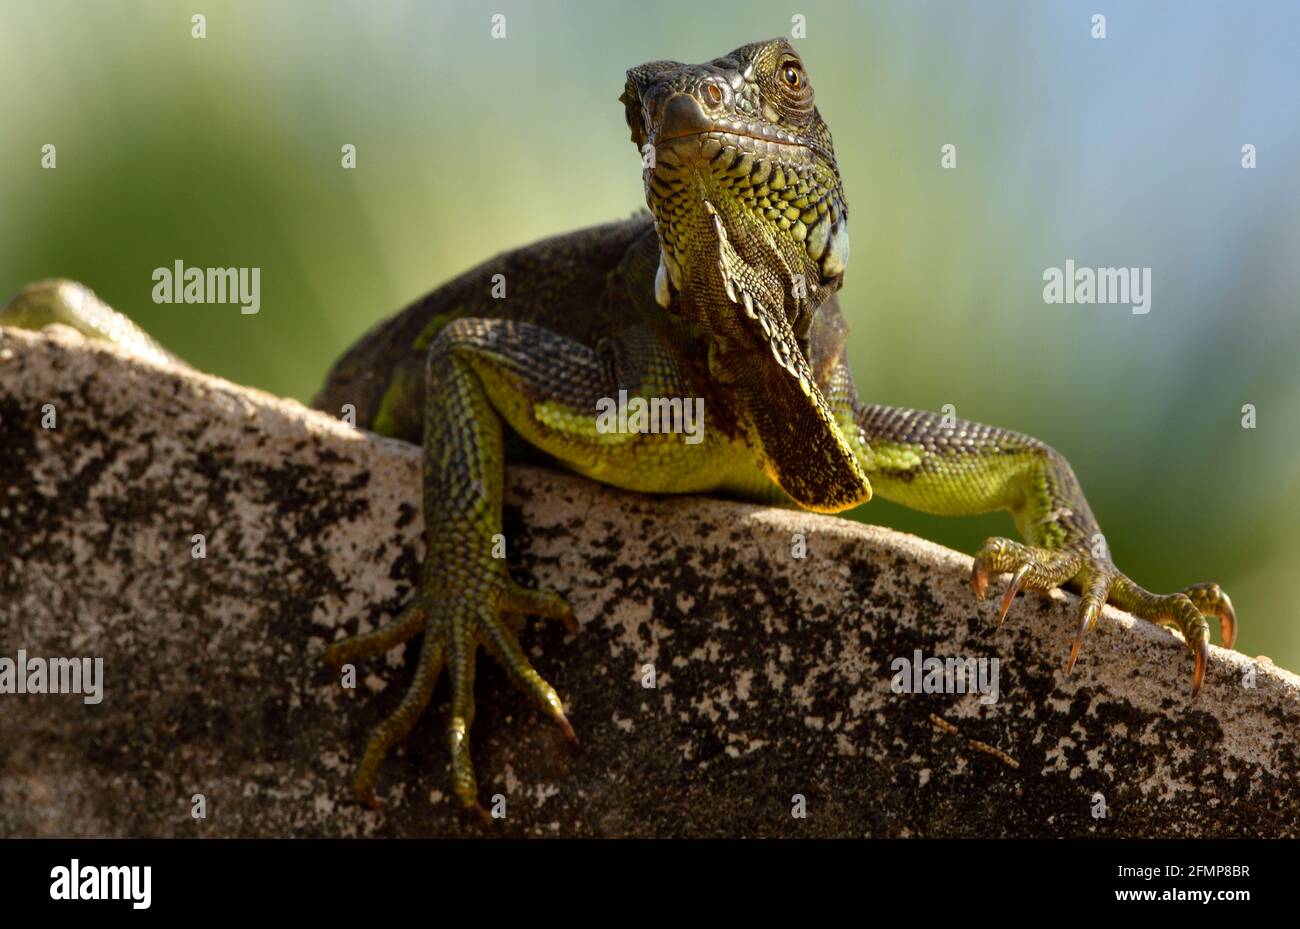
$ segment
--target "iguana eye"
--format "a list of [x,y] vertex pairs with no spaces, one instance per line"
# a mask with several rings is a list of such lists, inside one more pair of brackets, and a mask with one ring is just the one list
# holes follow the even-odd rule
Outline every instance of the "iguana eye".
[[802,82],[802,78],[797,66],[792,63],[787,63],[784,67],[782,75],[783,79],[788,86],[793,89],[800,89]]

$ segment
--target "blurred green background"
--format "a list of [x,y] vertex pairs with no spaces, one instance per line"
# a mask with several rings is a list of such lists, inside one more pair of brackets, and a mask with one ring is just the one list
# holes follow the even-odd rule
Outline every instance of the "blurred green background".
[[[1234,597],[1243,624],[1238,647],[1300,669],[1295,568],[1300,557],[1300,157],[1300,7],[1288,2],[1107,4],[1107,38],[1090,38],[1092,3],[753,2],[720,6],[689,2],[221,2],[2,0],[0,21],[0,298],[39,277],[81,279],[202,370],[308,400],[333,357],[372,323],[483,258],[543,236],[628,215],[644,203],[638,161],[617,102],[626,68],[650,59],[706,60],[751,40],[790,33],[792,14],[806,16],[807,38],[796,39],[835,139],[850,204],[853,256],[842,301],[854,329],[850,355],[864,397],[1015,427],[1052,443],[1074,463],[1120,565],[1153,590],[1218,579]],[[1152,267],[1153,311],[1140,317],[1119,306],[1044,305],[1042,271],[1070,258],[1082,265]],[[236,306],[153,305],[151,270],[180,260],[196,266],[260,266],[262,312],[243,317]],[[854,514],[972,551],[985,535],[1010,531],[1006,517],[941,521],[877,502]],[[207,15],[207,39],[191,39],[191,13]],[[357,170],[340,168],[342,144],[357,145]],[[1258,169],[1240,167],[1242,144],[1258,146]],[[939,168],[944,143],[957,145],[957,170]],[[58,168],[40,169],[43,144],[57,145]],[[490,37],[490,15],[506,14],[506,38]],[[1241,428],[1244,403],[1257,406],[1258,429]]]

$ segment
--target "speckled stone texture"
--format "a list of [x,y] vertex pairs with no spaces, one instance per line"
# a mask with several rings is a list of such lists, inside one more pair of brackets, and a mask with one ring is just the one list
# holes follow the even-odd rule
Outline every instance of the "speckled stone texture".
[[[538,668],[561,693],[583,744],[575,749],[481,657],[474,750],[483,798],[504,794],[507,817],[488,830],[452,805],[444,749],[445,690],[382,771],[380,812],[353,806],[346,782],[369,727],[397,704],[415,657],[414,645],[362,665],[356,690],[348,693],[318,660],[328,641],[381,622],[406,600],[420,560],[419,458],[415,447],[374,437],[286,400],[192,373],[135,361],[63,329],[36,334],[0,329],[0,655],[103,657],[104,702],[89,707],[77,696],[0,695],[0,834],[31,836],[517,835],[620,836],[1057,836],[1298,835],[1300,679],[1263,661],[1214,648],[1202,698],[1188,706],[1191,659],[1173,634],[1107,609],[1071,678],[1062,673],[1074,627],[1073,597],[1029,595],[1016,603],[1003,630],[993,628],[994,601],[977,604],[967,583],[971,559],[903,534],[830,517],[690,497],[661,498],[621,493],[560,473],[519,467],[508,474],[507,537],[514,576],[567,595],[583,627],[571,637],[556,624],[532,626],[522,637]],[[982,706],[975,695],[892,693],[891,661],[919,649],[927,656],[1000,658],[1000,700]],[[207,797],[207,819],[190,818],[193,794]],[[58,428],[42,429],[42,405],[54,404]],[[193,534],[206,535],[206,559],[191,557]],[[796,794],[806,799],[806,817],[792,816]],[[793,557],[802,533],[807,557]]]

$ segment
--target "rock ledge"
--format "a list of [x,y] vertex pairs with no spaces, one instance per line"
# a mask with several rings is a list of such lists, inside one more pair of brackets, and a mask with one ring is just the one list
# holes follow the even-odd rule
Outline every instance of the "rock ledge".
[[[1190,657],[1173,634],[1108,608],[1090,637],[1073,677],[1062,673],[1073,630],[1073,597],[1029,595],[1018,601],[1001,631],[968,591],[969,558],[913,537],[847,520],[700,498],[624,494],[562,473],[518,467],[508,474],[507,530],[512,571],[523,584],[556,588],[574,604],[582,632],[537,625],[523,635],[537,666],[563,696],[583,745],[570,747],[483,657],[474,748],[483,795],[507,798],[499,834],[642,836],[1292,836],[1300,834],[1300,679],[1264,661],[1213,648],[1202,698],[1189,706]],[[352,805],[345,783],[368,728],[397,703],[414,656],[401,649],[361,666],[357,690],[347,692],[318,660],[329,640],[382,622],[409,594],[420,556],[418,449],[356,430],[299,404],[184,370],[138,361],[58,327],[36,334],[0,328],[0,655],[103,657],[104,698],[0,693],[0,836],[484,835],[449,799],[442,732],[445,690],[382,771],[380,812]],[[987,706],[975,695],[893,693],[891,662],[922,655],[999,659],[999,700]],[[190,818],[193,794],[207,798],[207,819]],[[206,558],[192,558],[195,533],[205,536]],[[58,417],[54,430],[41,426],[47,403]],[[806,799],[806,818],[791,816],[797,794]],[[791,556],[797,535],[806,539],[806,558]]]

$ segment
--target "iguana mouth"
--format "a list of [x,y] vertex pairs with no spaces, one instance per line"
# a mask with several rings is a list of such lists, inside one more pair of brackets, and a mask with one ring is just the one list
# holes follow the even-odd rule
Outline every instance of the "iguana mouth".
[[712,137],[725,144],[731,144],[739,148],[742,144],[741,139],[761,142],[787,149],[801,150],[811,156],[815,154],[824,154],[814,146],[806,142],[782,136],[787,134],[766,131],[761,127],[756,131],[721,126],[705,129],[686,129],[659,135],[654,142],[656,148],[667,143],[703,137]]
[[[665,101],[653,96],[644,106],[645,125],[649,127],[655,147],[671,142],[705,136],[738,147],[744,146],[745,140],[783,148],[800,150],[810,158],[816,154],[834,166],[834,156],[811,140],[789,129],[748,118],[743,112],[727,112],[724,104],[719,114],[717,105],[708,110],[700,97],[721,84],[707,81],[697,93],[673,92]],[[761,146],[751,145],[747,146],[754,155]],[[716,92],[721,100],[727,99],[720,90]]]

